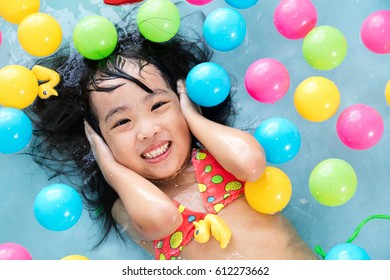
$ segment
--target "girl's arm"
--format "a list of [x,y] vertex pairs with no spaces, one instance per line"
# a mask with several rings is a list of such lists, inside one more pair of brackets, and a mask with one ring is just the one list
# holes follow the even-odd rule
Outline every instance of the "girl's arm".
[[244,181],[256,181],[262,174],[266,166],[266,162],[263,148],[257,140],[250,134],[241,130],[216,123],[202,116],[188,97],[184,83],[182,80],[178,82],[178,91],[180,95],[180,101],[182,112],[187,121],[190,129],[193,134],[202,144],[216,159],[224,168],[238,178]]
[[85,133],[93,151],[98,164],[106,180],[114,189],[118,194],[123,204],[135,230],[142,240],[149,241],[156,240],[166,236],[171,233],[179,227],[182,221],[182,217],[177,208],[169,197],[162,192],[157,186],[141,176],[117,162],[113,156],[109,148],[99,135],[93,130],[87,122],[85,122]]

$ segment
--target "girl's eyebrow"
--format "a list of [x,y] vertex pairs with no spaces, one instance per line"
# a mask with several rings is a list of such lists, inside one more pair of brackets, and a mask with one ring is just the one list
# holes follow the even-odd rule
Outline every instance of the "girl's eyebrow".
[[109,122],[107,121],[114,115],[122,111],[128,110],[129,108],[128,106],[125,105],[117,107],[110,109],[105,118],[105,122]]
[[[105,122],[109,122],[107,121],[114,115],[118,113],[129,109],[130,108],[126,105],[121,106],[117,107],[116,107],[109,110],[105,118]],[[143,99],[144,102],[146,102],[152,98],[157,95],[167,95],[168,93],[169,92],[165,89],[159,88],[155,88],[152,93],[146,95]]]

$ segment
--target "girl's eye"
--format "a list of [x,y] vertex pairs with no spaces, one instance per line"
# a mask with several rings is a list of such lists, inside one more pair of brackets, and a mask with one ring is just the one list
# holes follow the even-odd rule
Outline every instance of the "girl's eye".
[[159,108],[168,102],[158,102],[156,103],[152,106],[151,111],[155,110]]
[[131,119],[123,119],[114,124],[114,128],[125,124],[131,121],[129,120]]

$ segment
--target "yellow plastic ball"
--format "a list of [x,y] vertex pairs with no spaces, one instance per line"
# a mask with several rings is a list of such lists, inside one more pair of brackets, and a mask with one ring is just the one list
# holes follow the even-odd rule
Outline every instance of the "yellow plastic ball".
[[290,200],[292,193],[292,187],[291,182],[288,176],[280,169],[275,167],[267,166],[263,174],[257,181],[253,182],[246,182],[245,187],[245,195],[246,199],[251,207],[255,210],[261,213],[268,214],[273,214],[282,210],[286,207]]
[[314,76],[308,78],[299,84],[294,93],[294,104],[297,111],[304,119],[314,122],[322,122],[332,117],[338,109],[340,104],[340,94],[338,89],[334,82],[326,78],[318,76]]
[[63,260],[89,260],[89,258],[85,256],[81,255],[73,254],[75,255],[69,255],[62,258],[60,259]]
[[7,21],[15,24],[19,24],[26,16],[39,11],[40,5],[40,0],[0,0],[0,16],[4,18]]
[[386,87],[385,88],[385,97],[388,104],[390,107],[390,79],[387,83]]
[[55,18],[47,14],[43,13],[36,13],[29,15],[22,20],[18,27],[18,36],[19,42],[23,49],[30,54],[34,56],[48,56],[54,53],[59,47],[62,41],[62,30],[60,25]]
[[0,104],[6,107],[11,107],[19,109],[22,109],[32,104],[37,96],[38,92],[38,81],[34,74],[27,68],[23,66],[17,65],[9,65],[0,69]]

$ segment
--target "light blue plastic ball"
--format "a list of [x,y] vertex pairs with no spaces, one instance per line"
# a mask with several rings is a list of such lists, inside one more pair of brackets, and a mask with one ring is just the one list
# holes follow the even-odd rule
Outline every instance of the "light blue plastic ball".
[[14,108],[0,108],[0,153],[7,154],[12,154],[23,150],[26,146],[31,141],[32,135],[32,124],[29,118],[22,110]]
[[206,18],[203,27],[203,35],[207,43],[213,48],[219,51],[228,51],[232,50],[236,48],[242,43],[245,38],[246,34],[246,23],[244,17],[237,11],[231,8],[227,7],[222,7],[224,8],[219,8],[211,12]]
[[213,62],[205,62],[197,65],[191,69],[187,76],[186,81],[186,87],[189,98],[195,103],[201,106],[206,107],[210,107],[218,105],[224,101],[229,94],[231,85],[229,75],[225,69],[221,66]]
[[266,157],[267,162],[275,164],[279,164],[284,163],[293,159],[300,150],[301,142],[301,138],[300,133],[297,127],[292,122],[287,119],[278,117],[275,117],[264,120],[255,131],[254,136],[263,147],[265,151]]
[[255,5],[259,0],[225,0],[226,3],[235,8],[240,9],[246,9],[251,7]]
[[371,260],[370,256],[367,253],[364,249],[356,245],[349,243],[341,243],[332,248],[328,253],[325,258],[325,260]]
[[65,184],[57,183],[59,184],[54,184],[44,187],[38,194],[34,203],[34,214],[38,222],[47,229],[54,231],[64,231],[74,226],[80,218],[82,211],[82,201],[78,192],[73,188]]

